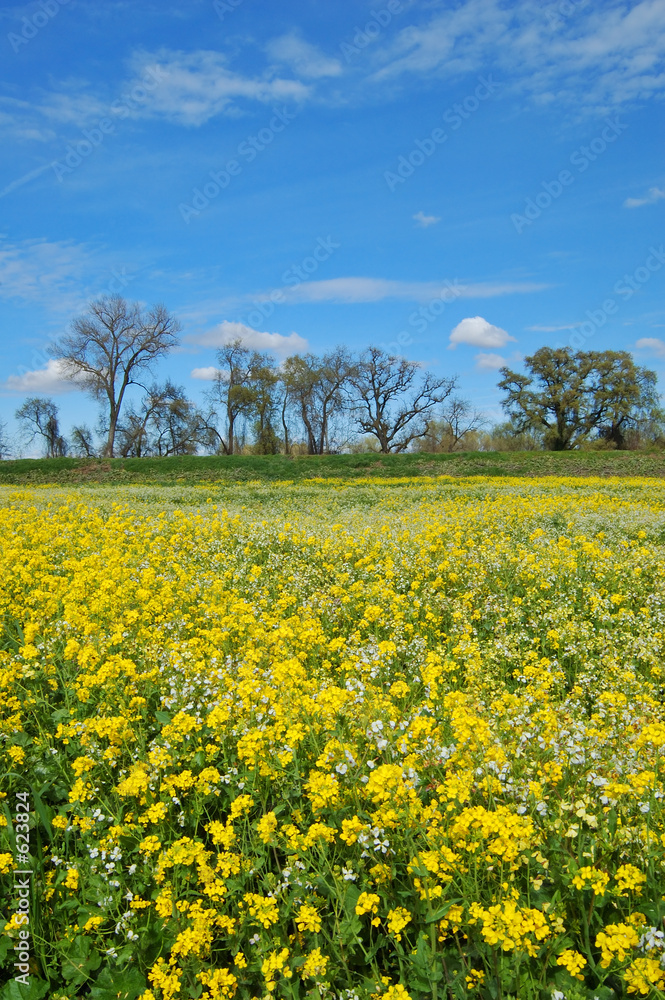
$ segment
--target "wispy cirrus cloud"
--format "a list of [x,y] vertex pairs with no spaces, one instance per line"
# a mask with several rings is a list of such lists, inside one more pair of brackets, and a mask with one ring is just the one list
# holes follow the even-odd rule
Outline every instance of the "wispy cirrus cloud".
[[[285,301],[291,303],[321,303],[326,302],[349,303],[361,303],[376,302],[388,299],[398,299],[416,302],[428,302],[440,295],[442,291],[450,289],[451,282],[405,281],[377,278],[348,276],[318,281],[309,281],[293,288],[285,287],[281,290]],[[454,281],[455,295],[461,298],[488,298],[513,294],[525,294],[542,290],[550,286],[541,283],[527,282],[482,282],[466,284]],[[262,301],[262,295],[252,297],[257,301]],[[269,299],[269,292],[264,297]]]
[[318,79],[326,77],[338,77],[343,71],[343,67],[338,59],[326,56],[318,47],[306,41],[299,32],[295,30],[269,41],[266,47],[268,54],[273,60],[291,67],[295,73],[309,79]]
[[528,331],[539,332],[547,332],[545,333],[557,332],[576,329],[581,324],[577,323],[571,323],[556,325],[533,325],[525,327]]
[[210,50],[178,51],[163,49],[152,53],[146,52],[137,53],[132,61],[137,81],[147,70],[153,70],[160,83],[132,115],[141,118],[164,118],[177,124],[196,127],[204,124],[217,116],[237,112],[238,106],[247,103],[269,104],[286,101],[303,101],[310,95],[309,86],[296,79],[280,76],[269,70],[254,76],[245,75],[230,68],[228,58],[222,53]]
[[662,59],[665,48],[665,7],[661,0],[639,0],[631,6],[615,0],[603,4],[602,8],[579,4],[570,15],[562,16],[555,32],[545,12],[525,0],[508,5],[496,0],[470,0],[432,13],[422,21],[402,29],[378,56],[382,64],[373,72],[374,83],[393,83],[406,76],[453,78],[482,71],[490,64],[506,83],[529,91],[540,101],[559,101],[606,109],[665,93],[665,75]]
[[623,207],[628,208],[636,208],[651,204],[657,203],[659,201],[665,199],[665,190],[657,187],[651,187],[648,192],[647,195],[641,198],[627,198],[623,203]]
[[160,119],[187,127],[199,127],[217,117],[227,115],[236,116],[252,106],[304,102],[310,95],[310,85],[296,78],[281,74],[273,67],[267,67],[261,72],[247,74],[233,69],[227,56],[219,51],[197,49],[186,51],[163,48],[155,51],[140,50],[133,53],[127,61],[128,74],[114,85],[94,86],[85,80],[70,78],[50,90],[36,89],[32,101],[0,95],[0,132],[12,138],[43,142],[55,140],[73,129],[80,129],[104,117],[115,121],[149,119]]
[[14,243],[0,239],[0,297],[52,304],[55,299],[78,297],[82,286],[88,283],[90,275],[90,248],[72,241],[50,241],[43,239],[32,239]]

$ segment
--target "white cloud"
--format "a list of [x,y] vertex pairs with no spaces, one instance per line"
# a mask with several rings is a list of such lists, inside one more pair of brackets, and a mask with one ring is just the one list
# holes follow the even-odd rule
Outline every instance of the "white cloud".
[[6,185],[0,192],[0,198],[4,197],[31,180],[39,176],[43,173],[51,168],[51,164],[49,163],[41,166],[25,174]]
[[526,327],[527,331],[540,332],[557,332],[576,329],[579,323],[573,323],[574,324],[551,325],[553,326],[541,325],[534,325]]
[[441,221],[440,217],[437,217],[433,215],[425,215],[421,210],[412,216],[421,228],[426,228]]
[[641,338],[636,341],[636,349],[648,351],[658,357],[665,357],[665,341],[658,338]]
[[[287,336],[276,333],[260,332],[241,323],[224,321],[211,330],[203,334],[186,338],[189,342],[205,347],[220,348],[238,337],[248,349],[260,351],[269,351],[283,357],[308,350],[308,342],[294,332]],[[210,371],[210,369],[196,369],[196,371]],[[196,378],[210,376],[192,376]]]
[[192,370],[190,374],[192,378],[204,381],[214,381],[219,373],[219,369],[214,366],[210,366],[206,367],[196,368]]
[[271,104],[286,101],[302,101],[309,95],[309,88],[298,80],[282,78],[271,73],[255,77],[244,76],[231,70],[224,55],[216,51],[200,50],[189,52],[162,50],[153,54],[143,53],[134,60],[138,76],[126,86],[141,86],[146,73],[153,72],[156,82],[154,89],[148,92],[145,100],[131,113],[135,118],[162,117],[185,126],[199,126],[222,113],[237,113],[236,103],[243,100]]
[[58,136],[53,127],[61,126],[63,142],[80,135],[80,129],[105,117],[121,122],[125,119],[164,119],[185,126],[200,126],[219,115],[238,115],[244,103],[267,104],[271,111],[273,105],[304,101],[310,94],[310,87],[298,79],[288,78],[269,68],[252,76],[234,71],[223,53],[204,49],[187,52],[163,48],[154,52],[138,51],[129,59],[129,76],[114,89],[95,93],[86,81],[70,79],[59,84],[58,89],[47,92],[39,90],[32,102],[0,95],[0,131],[10,138],[34,141],[54,141]]
[[450,282],[408,282],[378,278],[348,276],[320,281],[304,282],[296,287],[285,287],[281,290],[285,301],[293,303],[310,303],[329,302],[348,303],[375,302],[387,299],[400,299],[427,303],[443,296],[448,302],[458,298],[486,298],[512,294],[528,293],[546,289],[549,285],[526,282],[461,284],[455,280]]
[[90,248],[70,241],[50,242],[42,239],[26,240],[20,243],[13,243],[0,239],[0,297],[24,299],[33,302],[43,302],[52,306],[56,297],[60,300],[57,305],[62,305],[63,295],[68,305],[80,302],[81,288],[85,278],[90,274]]
[[491,324],[480,316],[464,318],[453,330],[450,335],[449,349],[453,349],[459,344],[466,344],[477,347],[496,348],[502,348],[506,343],[516,340],[504,330]]
[[636,208],[655,203],[665,198],[665,190],[655,187],[649,189],[647,196],[640,198],[628,198],[623,202],[623,207],[630,208]]
[[498,370],[508,364],[508,360],[499,354],[479,352],[475,357],[476,367],[482,370]]
[[306,41],[295,30],[270,41],[266,47],[269,55],[275,60],[289,65],[300,75],[311,79],[338,76],[342,73],[342,67],[339,61],[325,56],[317,47]]
[[608,113],[625,103],[644,100],[665,91],[665,74],[661,65],[665,40],[665,6],[661,0],[639,0],[631,5],[618,0],[607,0],[602,6],[577,4],[572,12],[563,12],[560,5],[549,5],[549,12],[523,0],[507,5],[498,0],[464,0],[459,4],[436,10],[423,22],[403,28],[380,55],[384,65],[374,73],[373,81],[394,81],[407,74],[453,78],[486,71],[488,64],[496,68],[496,79],[502,81],[502,88],[516,85],[531,92],[539,103],[573,104]]
[[72,391],[78,388],[74,381],[65,378],[63,362],[56,359],[47,361],[46,366],[40,369],[24,372],[19,375],[10,375],[0,388],[6,391],[36,395],[51,394],[57,394]]

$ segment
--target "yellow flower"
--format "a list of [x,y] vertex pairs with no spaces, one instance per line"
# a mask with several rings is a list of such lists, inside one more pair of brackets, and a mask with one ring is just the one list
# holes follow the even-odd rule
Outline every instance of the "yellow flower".
[[389,910],[387,918],[387,927],[390,933],[394,935],[397,941],[401,941],[402,937],[401,932],[412,920],[410,912],[405,907],[397,907],[397,908]]
[[276,979],[280,974],[288,979],[292,977],[292,973],[286,964],[289,957],[289,951],[286,947],[279,951],[275,950],[269,953],[268,957],[262,962],[261,970],[265,980],[266,988],[269,992],[273,992],[276,988]]
[[572,880],[572,884],[579,890],[583,890],[590,887],[596,895],[603,895],[610,880],[607,874],[589,866],[586,866],[579,869],[579,870]]
[[8,853],[2,853],[0,856],[0,874],[6,874],[14,870],[14,863],[12,855]]
[[69,890],[75,891],[78,889],[79,881],[79,874],[78,870],[74,868],[69,868],[63,883]]
[[279,915],[277,901],[271,897],[267,897],[252,893],[246,893],[243,898],[248,907],[250,915],[266,929],[279,920]]
[[581,969],[585,967],[586,961],[584,957],[578,952],[572,949],[566,949],[556,958],[557,965],[562,966],[567,969],[570,975],[580,980],[584,978],[580,973]]
[[296,923],[299,931],[302,932],[306,930],[317,934],[321,929],[321,918],[319,913],[316,908],[308,904],[303,904],[299,909],[296,918]]
[[257,825],[257,830],[260,838],[266,845],[272,842],[274,832],[277,828],[278,822],[274,812],[269,812],[260,819]]
[[640,892],[642,887],[646,882],[646,875],[639,869],[633,865],[629,864],[624,864],[617,869],[614,876],[617,884],[618,895],[624,896],[631,892]]
[[655,990],[661,991],[665,990],[665,971],[657,960],[648,957],[635,959],[623,973],[628,993],[637,993],[646,996]]
[[381,1000],[412,1000],[411,996],[405,988],[401,985],[392,985],[381,995]]
[[319,948],[314,948],[307,956],[302,968],[302,974],[304,978],[322,978],[326,973],[329,957],[323,956]]
[[608,968],[614,959],[623,961],[629,952],[638,945],[639,939],[634,927],[630,923],[619,923],[608,925],[596,935],[595,942],[597,947],[601,949],[601,963],[602,968]]

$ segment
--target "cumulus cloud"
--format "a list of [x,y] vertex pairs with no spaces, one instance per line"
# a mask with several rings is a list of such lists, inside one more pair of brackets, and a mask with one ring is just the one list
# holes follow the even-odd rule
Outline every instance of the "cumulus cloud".
[[635,345],[637,349],[647,351],[658,357],[665,357],[665,342],[658,338],[640,338]]
[[214,381],[219,373],[219,369],[214,366],[207,366],[193,369],[190,374],[192,378],[204,381]]
[[267,46],[267,52],[272,58],[289,66],[302,76],[313,79],[326,77],[339,76],[342,72],[342,66],[338,60],[326,56],[314,45],[304,40],[297,31],[293,31],[270,41]]
[[437,217],[433,215],[427,215],[423,212],[419,211],[412,217],[421,228],[426,228],[441,221],[440,217]]
[[636,208],[655,203],[665,198],[665,190],[657,187],[653,187],[649,189],[647,196],[640,198],[628,198],[623,202],[623,207],[628,208]]
[[[212,329],[200,335],[187,338],[189,342],[205,347],[219,348],[238,338],[242,341],[243,345],[250,349],[260,351],[269,351],[280,357],[284,357],[308,350],[308,341],[294,332],[287,336],[276,333],[262,332],[237,322],[223,321]],[[214,378],[214,375],[195,375],[196,378]],[[212,369],[202,368],[194,371],[207,372]]]
[[77,389],[76,381],[65,377],[63,361],[56,359],[48,361],[44,368],[26,371],[17,375],[10,375],[2,385],[3,390],[13,392],[39,395],[46,394],[60,394]]
[[482,370],[498,370],[507,365],[509,360],[498,354],[492,353],[479,352],[475,357],[476,367]]
[[511,341],[516,340],[503,329],[493,325],[480,316],[464,318],[453,330],[450,335],[449,349],[453,349],[459,344],[466,344],[477,347],[494,348],[501,348]]

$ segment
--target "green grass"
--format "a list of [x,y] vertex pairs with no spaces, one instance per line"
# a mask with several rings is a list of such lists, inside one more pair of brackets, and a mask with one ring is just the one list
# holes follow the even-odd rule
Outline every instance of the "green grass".
[[50,483],[156,483],[165,485],[182,482],[266,480],[297,480],[314,477],[358,478],[447,475],[456,476],[492,475],[497,476],[665,476],[665,452],[463,452],[451,454],[425,454],[385,455],[373,454],[288,457],[251,455],[130,459],[25,459],[0,462],[0,484],[12,485]]

